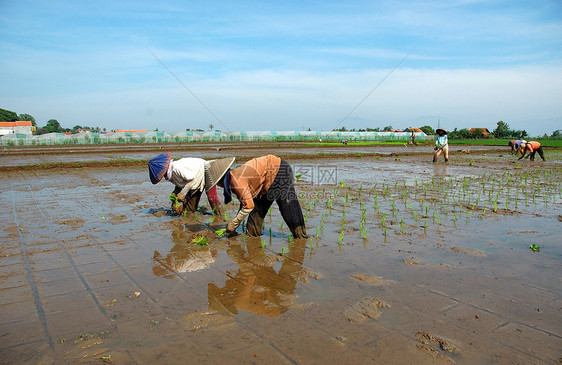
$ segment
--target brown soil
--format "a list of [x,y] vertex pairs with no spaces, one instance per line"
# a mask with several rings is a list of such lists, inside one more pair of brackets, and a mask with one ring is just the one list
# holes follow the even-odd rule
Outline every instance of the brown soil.
[[485,257],[486,256],[485,253],[480,250],[472,248],[466,249],[464,249],[454,246],[450,247],[448,247],[448,249],[454,252],[472,255],[481,257]]
[[362,273],[357,273],[359,274],[354,274],[350,275],[350,278],[352,278],[361,282],[367,283],[374,286],[382,286],[390,284],[396,282],[393,280],[384,280],[383,281],[382,276],[372,276]]
[[388,308],[391,306],[386,303],[376,298],[369,297],[363,299],[346,309],[344,313],[345,318],[350,322],[362,322],[368,318],[373,319],[378,319],[381,314],[380,308]]
[[[187,360],[194,363],[412,363],[429,364],[453,362],[464,364],[497,363],[560,363],[560,286],[562,250],[559,241],[561,210],[559,191],[562,174],[559,161],[523,162],[517,170],[507,157],[489,156],[471,148],[470,156],[459,153],[447,163],[432,164],[430,148],[412,147],[399,156],[368,154],[311,155],[298,145],[287,155],[290,144],[279,144],[284,158],[316,166],[338,165],[337,179],[330,183],[297,182],[296,189],[305,216],[310,240],[292,240],[276,205],[265,219],[264,234],[258,239],[239,234],[233,238],[217,237],[215,231],[225,228],[226,220],[201,212],[179,216],[169,214],[171,183],[150,184],[144,162],[111,160],[107,166],[91,163],[92,168],[69,168],[72,164],[56,165],[68,155],[30,159],[28,154],[5,156],[3,161],[21,164],[0,173],[0,212],[6,225],[0,230],[0,363],[181,363]],[[501,207],[505,208],[505,182],[510,179],[512,198],[522,183],[528,192],[540,186],[535,202],[519,194],[519,207],[494,214],[486,193],[473,211],[464,194],[475,203],[483,174],[502,181]],[[230,146],[223,151],[244,159],[268,153],[280,154],[273,143]],[[56,161],[45,170],[41,164],[28,168],[22,165],[29,161]],[[90,159],[110,154],[104,150],[97,154],[85,151],[79,156]],[[196,236],[205,236],[209,246],[199,246],[190,242]],[[239,204],[229,204],[225,209],[232,218]],[[534,254],[529,248],[530,239],[542,248]],[[522,175],[529,177],[528,185],[518,180]],[[198,150],[211,149],[210,145],[199,145]],[[199,206],[209,210],[204,198]],[[461,191],[463,177],[468,189]],[[384,213],[387,226],[380,222]]]

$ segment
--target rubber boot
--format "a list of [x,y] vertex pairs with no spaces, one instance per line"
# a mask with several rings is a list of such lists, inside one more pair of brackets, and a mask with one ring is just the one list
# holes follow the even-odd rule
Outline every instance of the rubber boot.
[[448,163],[448,159],[446,157],[445,162],[446,163]]

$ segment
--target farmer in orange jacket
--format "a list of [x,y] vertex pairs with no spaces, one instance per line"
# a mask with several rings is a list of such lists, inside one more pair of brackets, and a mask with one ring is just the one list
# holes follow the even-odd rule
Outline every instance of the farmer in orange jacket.
[[542,147],[540,143],[536,141],[529,141],[531,142],[523,143],[521,145],[521,149],[523,150],[522,155],[519,159],[520,161],[528,151],[531,154],[529,156],[531,161],[534,161],[535,155],[537,151],[544,162],[545,160]]
[[282,216],[295,239],[308,238],[303,215],[294,186],[294,180],[292,168],[288,163],[279,157],[271,155],[252,159],[236,169],[229,169],[217,185],[224,188],[225,205],[229,203],[232,199],[233,192],[241,203],[241,207],[237,214],[226,226],[226,232],[232,234],[244,219],[248,217],[246,233],[250,236],[261,236],[264,219],[273,202],[276,201]]

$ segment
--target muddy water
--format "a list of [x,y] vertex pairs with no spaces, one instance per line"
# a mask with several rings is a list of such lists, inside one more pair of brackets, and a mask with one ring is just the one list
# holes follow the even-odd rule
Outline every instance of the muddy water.
[[[209,158],[217,158],[234,156],[253,157],[271,152],[271,144],[258,144],[252,145],[238,143],[216,144],[210,143],[204,144],[195,143],[186,145],[153,146],[147,145],[120,145],[85,146],[29,147],[25,148],[19,147],[5,148],[0,155],[0,166],[19,166],[23,165],[59,162],[94,161],[117,161],[121,159],[128,159],[147,160],[164,151],[171,150],[174,158],[188,157]],[[431,156],[432,146],[383,145],[367,146],[356,146],[352,144],[345,146],[320,146],[316,147],[306,144],[285,142],[283,143],[274,143],[275,153],[281,156],[298,154],[303,155],[335,155],[350,154],[360,156],[366,154],[377,154],[381,156],[407,154]],[[496,146],[455,146],[451,148],[451,153],[466,150],[478,153],[484,151],[498,151]]]
[[[560,239],[562,215],[560,181],[562,172],[557,164],[524,162],[517,168],[507,159],[473,156],[435,165],[423,158],[412,156],[399,159],[347,159],[322,162],[302,160],[295,166],[302,173],[297,188],[307,221],[309,240],[291,240],[275,204],[260,237],[218,238],[215,231],[224,227],[226,221],[201,212],[178,218],[150,208],[168,208],[172,184],[151,185],[144,169],[83,169],[5,173],[0,176],[2,227],[0,234],[0,358],[7,363],[59,363],[63,362],[166,363],[190,361],[196,363],[452,363],[557,363],[562,357],[561,271],[562,245]],[[209,246],[193,245],[193,239],[204,235]],[[538,244],[541,252],[531,252],[529,245]],[[230,206],[227,213],[232,217],[237,207]]]

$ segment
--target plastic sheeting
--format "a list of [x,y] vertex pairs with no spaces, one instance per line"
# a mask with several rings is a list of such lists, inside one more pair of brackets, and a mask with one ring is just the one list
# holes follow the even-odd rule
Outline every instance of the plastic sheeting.
[[[136,133],[129,132],[107,133],[94,133],[90,132],[75,134],[69,136],[61,133],[52,133],[41,135],[8,134],[0,137],[0,145],[6,146],[45,145],[90,144],[171,143],[194,142],[215,142],[266,141],[319,141],[340,142],[345,140],[350,141],[409,141],[411,137],[411,132],[378,132],[302,131],[244,131],[224,132],[219,130],[207,131],[193,131],[188,130],[169,133],[162,131],[151,131]],[[435,138],[433,136],[428,136],[423,132],[415,134],[416,142]]]

